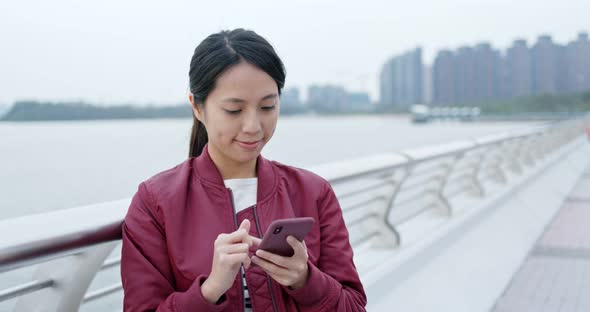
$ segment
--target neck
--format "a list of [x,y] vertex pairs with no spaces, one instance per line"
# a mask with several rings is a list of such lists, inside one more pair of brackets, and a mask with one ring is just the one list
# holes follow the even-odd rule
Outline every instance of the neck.
[[221,175],[223,180],[232,179],[236,179],[253,178],[257,176],[256,167],[257,159],[243,163],[234,161],[225,157],[213,149],[209,148],[209,154],[213,162],[217,168]]

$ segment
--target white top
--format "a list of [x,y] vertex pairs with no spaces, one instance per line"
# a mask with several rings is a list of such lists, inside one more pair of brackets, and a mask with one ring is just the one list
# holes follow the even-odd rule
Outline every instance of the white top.
[[[234,208],[235,206],[236,213],[256,204],[257,192],[257,178],[248,178],[244,179],[228,179],[223,181],[226,187],[231,189],[233,194]],[[242,265],[241,271],[244,288],[245,312],[249,312],[252,311],[252,307],[245,277],[245,272]]]
[[257,190],[257,178],[248,178],[244,179],[233,179],[223,180],[226,187],[231,189],[233,194],[234,205],[237,213],[255,204],[256,204]]

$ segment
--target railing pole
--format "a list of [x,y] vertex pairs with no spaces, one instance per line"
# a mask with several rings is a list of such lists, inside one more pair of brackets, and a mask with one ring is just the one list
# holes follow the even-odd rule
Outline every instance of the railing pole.
[[505,173],[502,168],[502,163],[501,146],[498,146],[502,143],[497,143],[499,144],[494,144],[494,147],[489,148],[494,150],[492,156],[492,162],[490,166],[490,170],[492,171],[494,181],[501,184],[506,184],[507,182],[507,178]]
[[[472,196],[480,198],[485,196],[485,190],[479,178],[479,174],[481,173],[482,165],[485,158],[485,153],[478,149],[478,154],[476,159],[470,167],[471,171],[470,172],[469,180],[471,189],[469,193]],[[474,141],[476,148],[478,147],[478,143]],[[481,147],[478,148],[481,149]]]
[[538,136],[537,134],[533,134],[525,139],[526,144],[525,142],[523,145],[524,152],[522,156],[523,164],[529,167],[533,167],[535,165],[534,148],[534,147],[539,140],[538,141]]
[[17,302],[13,311],[17,312],[38,311],[41,305],[42,311],[53,312],[61,312],[78,311],[88,288],[94,277],[101,267],[104,261],[111,252],[118,242],[105,243],[76,255],[48,262],[40,265],[33,278],[39,280],[50,279],[54,281],[53,286],[20,298]]
[[523,171],[521,163],[521,158],[524,138],[518,138],[507,143],[508,147],[507,148],[507,157],[504,157],[509,165],[508,167],[513,174],[522,175]]
[[[371,247],[390,248],[398,247],[401,242],[401,238],[398,231],[388,221],[388,210],[386,205],[390,202],[390,199],[396,191],[394,190],[391,195],[386,195],[385,205],[376,205],[375,212],[379,221],[377,224],[379,235],[379,239],[377,243],[376,240],[372,240]],[[397,189],[399,184],[394,180],[393,184],[394,189]]]
[[[393,224],[389,221],[389,217],[393,208],[395,200],[400,191],[402,186],[411,174],[413,169],[413,163],[411,157],[401,154],[403,156],[409,161],[404,168],[404,172],[398,183],[393,183],[393,188],[388,195],[388,198],[385,202],[384,209],[379,209],[380,218],[382,221],[380,227],[381,227],[380,231],[384,237],[388,244],[377,243],[373,242],[372,246],[377,247],[398,246],[403,243],[401,236]],[[391,178],[395,180],[396,171],[394,170],[391,174]]]
[[444,170],[439,182],[435,191],[436,200],[437,202],[437,206],[442,209],[446,216],[452,216],[453,210],[451,205],[444,193],[448,180],[450,176],[457,164],[459,162],[463,159],[464,153],[459,153],[452,155],[453,159],[451,164],[444,164],[443,166]]

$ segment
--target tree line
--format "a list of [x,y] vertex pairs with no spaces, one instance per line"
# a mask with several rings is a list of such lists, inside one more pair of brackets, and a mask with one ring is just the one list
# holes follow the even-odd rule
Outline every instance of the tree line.
[[97,106],[81,102],[57,103],[30,101],[17,101],[7,113],[3,116],[1,120],[8,121],[33,121],[56,120],[86,120],[109,119],[138,119],[161,118],[192,118],[192,113],[189,105],[163,106],[145,106],[141,107],[129,105],[111,106]]

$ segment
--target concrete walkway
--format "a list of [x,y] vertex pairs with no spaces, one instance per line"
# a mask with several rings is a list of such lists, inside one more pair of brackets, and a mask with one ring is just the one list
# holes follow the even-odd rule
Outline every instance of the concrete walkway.
[[584,172],[556,215],[527,257],[521,267],[496,303],[492,311],[496,312],[529,311],[541,312],[545,311],[558,312],[585,312],[590,311],[590,166]]

